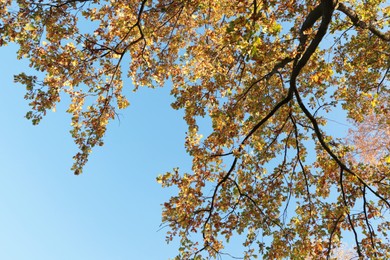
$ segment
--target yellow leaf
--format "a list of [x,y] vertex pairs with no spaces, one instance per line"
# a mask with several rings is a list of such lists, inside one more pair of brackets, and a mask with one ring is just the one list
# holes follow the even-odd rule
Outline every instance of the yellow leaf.
[[35,27],[30,23],[29,23],[25,25],[24,29],[28,31],[36,30],[35,29]]

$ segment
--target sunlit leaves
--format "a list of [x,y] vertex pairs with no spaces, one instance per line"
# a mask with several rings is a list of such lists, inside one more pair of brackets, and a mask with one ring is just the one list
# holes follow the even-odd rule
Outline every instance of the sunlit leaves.
[[[390,249],[385,239],[389,226],[385,220],[389,205],[390,163],[388,148],[389,108],[389,8],[386,1],[279,1],[204,1],[128,0],[106,1],[90,0],[62,1],[0,1],[0,46],[15,41],[20,47],[17,57],[29,59],[31,67],[37,71],[36,75],[18,74],[14,80],[26,87],[26,95],[32,110],[25,116],[35,124],[66,95],[71,99],[67,112],[71,114],[71,133],[80,150],[75,157],[74,172],[80,174],[94,146],[102,144],[108,123],[116,117],[118,110],[130,106],[124,93],[123,76],[131,77],[135,89],[142,86],[152,87],[172,85],[173,109],[184,109],[184,119],[188,125],[185,147],[193,159],[192,172],[183,173],[176,169],[156,178],[163,187],[177,187],[177,194],[163,205],[163,222],[168,226],[167,241],[180,237],[179,259],[201,259],[208,256],[216,257],[228,251],[228,243],[234,236],[242,237],[243,257],[251,260],[257,255],[267,259],[302,258],[320,259],[332,256],[346,233],[354,237],[356,253],[361,257],[382,258]],[[326,127],[328,120],[343,109],[356,128],[348,140],[332,136],[335,131]]]

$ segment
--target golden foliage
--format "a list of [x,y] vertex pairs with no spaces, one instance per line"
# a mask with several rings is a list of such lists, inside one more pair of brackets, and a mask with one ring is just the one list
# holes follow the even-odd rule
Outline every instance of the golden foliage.
[[[179,193],[163,206],[163,221],[169,226],[168,241],[178,236],[182,239],[178,259],[201,259],[208,256],[215,257],[221,254],[232,236],[243,236],[244,259],[253,259],[257,255],[267,259],[301,259],[308,256],[315,260],[329,257],[348,231],[354,239],[357,256],[376,259],[389,258],[390,245],[386,238],[390,223],[386,214],[390,208],[389,133],[388,107],[389,93],[390,19],[388,1],[375,0],[365,1],[307,0],[303,1],[213,0],[117,0],[113,1],[85,0],[18,0],[1,0],[0,5],[0,46],[13,42],[19,45],[18,58],[29,58],[31,67],[45,74],[15,76],[15,80],[26,87],[26,96],[32,108],[26,115],[36,125],[49,109],[53,109],[64,92],[71,100],[68,111],[72,116],[72,134],[81,151],[75,156],[74,173],[80,174],[93,147],[101,144],[109,121],[115,118],[117,110],[130,105],[122,92],[124,76],[130,77],[136,88],[172,85],[173,108],[184,110],[188,129],[185,145],[193,160],[192,173],[180,173],[178,168],[157,178],[164,187],[176,186]],[[327,115],[343,110],[358,128],[347,144],[334,137],[327,126]],[[199,117],[210,117],[213,131],[203,138],[199,130]]]

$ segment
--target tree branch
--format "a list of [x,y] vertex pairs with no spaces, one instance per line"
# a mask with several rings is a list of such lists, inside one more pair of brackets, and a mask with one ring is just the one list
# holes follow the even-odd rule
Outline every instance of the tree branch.
[[388,34],[383,33],[376,28],[371,24],[368,24],[360,19],[355,11],[342,3],[339,3],[337,9],[338,10],[342,12],[347,16],[348,16],[354,25],[363,29],[367,29],[373,33],[375,35],[381,39],[388,42],[390,41],[390,35]]

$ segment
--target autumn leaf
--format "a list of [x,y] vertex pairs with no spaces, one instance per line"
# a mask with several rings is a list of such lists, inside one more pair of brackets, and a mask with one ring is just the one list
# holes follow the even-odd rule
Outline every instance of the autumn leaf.
[[[118,110],[127,108],[129,103],[124,91],[124,78],[131,78],[135,92],[140,87],[171,87],[174,108],[183,110],[188,129],[184,142],[187,151],[192,158],[192,171],[185,173],[177,169],[159,176],[156,181],[164,187],[175,187],[175,194],[163,206],[162,219],[168,227],[167,240],[180,239],[177,259],[202,259],[228,255],[231,237],[242,237],[243,259],[252,259],[258,256],[264,259],[325,259],[333,256],[348,234],[352,238],[358,258],[383,259],[389,258],[390,244],[386,238],[389,228],[390,189],[389,148],[389,99],[390,9],[388,1],[278,1],[227,1],[129,0],[105,1],[93,0],[22,1],[2,0],[0,4],[0,46],[15,43],[20,47],[16,57],[28,59],[36,74],[28,75],[22,72],[14,80],[26,88],[25,97],[31,106],[25,117],[37,125],[49,110],[54,110],[62,95],[69,96],[68,112],[71,116],[71,134],[79,149],[72,170],[80,175],[95,146],[102,145],[108,124],[116,118]],[[339,121],[352,125],[348,136],[339,137],[341,131],[328,125],[332,118],[339,118],[341,113],[347,115]],[[205,116],[209,119],[211,132],[204,133],[199,130]]]

